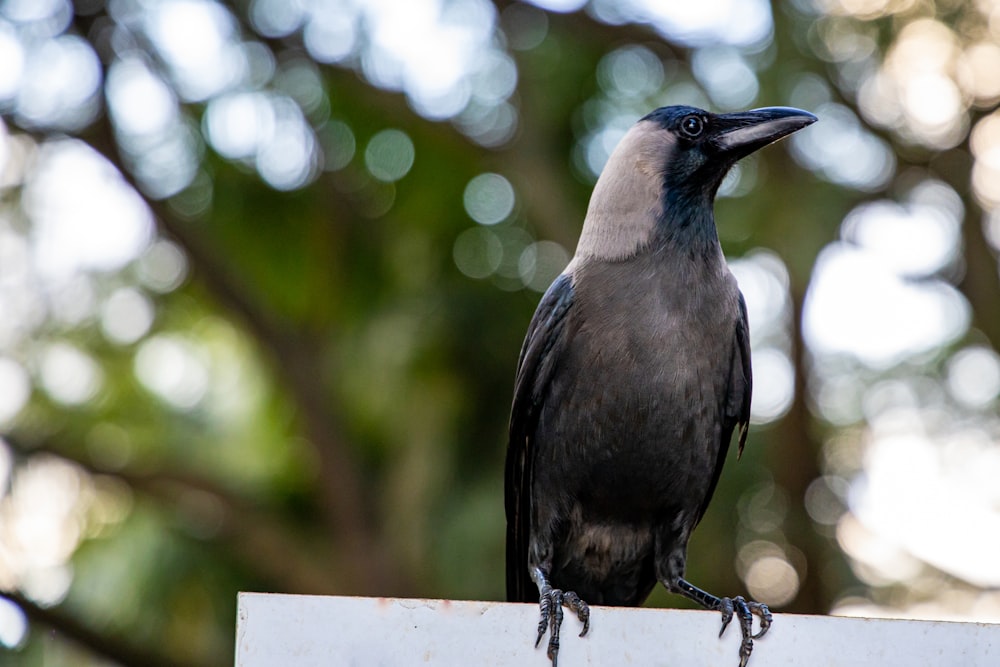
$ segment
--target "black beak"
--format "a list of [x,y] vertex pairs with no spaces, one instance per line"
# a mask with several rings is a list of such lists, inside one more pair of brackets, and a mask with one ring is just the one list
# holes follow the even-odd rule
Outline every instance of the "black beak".
[[709,143],[720,154],[734,161],[746,156],[761,148],[817,121],[817,117],[809,112],[789,107],[767,107],[748,111],[717,115],[713,119],[713,135]]

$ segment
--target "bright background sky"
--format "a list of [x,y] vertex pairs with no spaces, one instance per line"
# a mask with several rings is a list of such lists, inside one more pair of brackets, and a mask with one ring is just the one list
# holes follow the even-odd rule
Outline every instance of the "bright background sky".
[[[1000,389],[1000,357],[986,346],[970,345],[949,358],[943,386],[909,383],[905,370],[967,335],[970,307],[951,283],[960,255],[963,201],[946,183],[924,179],[899,200],[870,200],[851,211],[816,263],[805,305],[803,332],[816,367],[815,407],[832,424],[868,423],[853,441],[827,443],[827,462],[861,456],[864,470],[847,484],[819,479],[809,510],[816,521],[830,525],[864,581],[874,583],[905,579],[919,560],[981,587],[1000,587],[1000,426],[994,409]],[[359,146],[349,127],[332,120],[317,134],[310,121],[324,103],[311,95],[319,76],[311,63],[278,63],[255,43],[243,41],[228,11],[204,0],[127,0],[112,4],[121,21],[141,22],[179,85],[173,90],[149,67],[140,49],[122,51],[107,76],[107,104],[144,194],[161,200],[186,191],[185,205],[198,207],[200,139],[179,112],[181,103],[207,101],[202,130],[210,147],[223,157],[243,164],[276,189],[293,190],[360,155],[373,178],[389,184],[404,178],[418,156],[407,134],[391,127]],[[65,342],[41,352],[37,369],[26,367],[16,353],[47,317],[71,324],[96,316],[109,340],[127,344],[143,339],[152,324],[151,296],[177,288],[187,274],[183,253],[158,237],[143,199],[98,154],[72,138],[37,146],[0,128],[0,185],[24,184],[30,233],[21,235],[14,220],[0,220],[0,427],[12,422],[29,400],[33,376],[54,401],[70,406],[87,402],[101,387],[101,369],[87,351]],[[263,36],[278,38],[302,29],[305,46],[316,62],[353,65],[373,85],[403,92],[416,112],[453,125],[484,147],[502,146],[520,122],[511,98],[519,76],[514,62],[494,40],[497,18],[490,2],[335,0],[324,2],[253,0],[249,16]],[[597,73],[602,93],[588,102],[572,162],[578,176],[593,182],[622,134],[650,104],[688,103],[725,111],[752,105],[759,94],[755,72],[772,28],[769,3],[759,0],[676,2],[595,0],[588,10],[606,22],[645,21],[670,40],[691,46],[694,81],[675,80],[646,46],[626,45],[605,55]],[[951,147],[965,134],[963,103],[1000,93],[1000,47],[989,39],[964,50],[948,27],[931,19],[911,23],[879,68],[860,87],[862,109],[873,121],[898,126],[916,143],[935,150]],[[97,114],[100,79],[96,54],[78,37],[63,34],[70,6],[63,0],[8,0],[0,5],[0,102],[25,126],[78,129]],[[89,493],[54,459],[20,476],[0,507],[0,583],[16,582],[42,599],[58,601],[70,582],[67,560],[80,540],[74,517]],[[505,225],[519,194],[504,174],[483,173],[466,184],[463,203],[473,224],[454,241],[454,262],[470,279],[509,278],[518,286],[542,291],[573,251]],[[822,120],[778,148],[832,182],[863,191],[884,185],[895,173],[895,157],[818,78],[802,77],[786,102],[812,110]],[[790,312],[787,268],[774,251],[759,249],[730,261],[748,301],[754,345],[754,421],[768,423],[787,412],[794,394],[787,335]],[[155,336],[142,341],[133,372],[149,391],[184,409],[210,397],[214,360],[187,339]],[[973,130],[976,196],[991,207],[1000,203],[1000,116],[993,114]],[[546,35],[545,15],[526,7],[513,16],[512,48],[530,49]],[[996,595],[976,599],[964,615],[945,605],[891,613],[1000,620]],[[139,281],[100,299],[90,283],[92,272],[113,272],[135,263]],[[862,59],[875,44],[828,33],[820,36],[835,60]],[[0,601],[0,642],[15,646],[24,632],[24,619]],[[728,178],[721,196],[753,197],[753,163]],[[887,3],[877,0],[825,1],[839,12],[866,16]],[[747,586],[776,586],[774,573],[795,577],[779,554]],[[557,11],[577,10],[580,0],[544,0],[535,5]],[[868,374],[903,369],[870,386],[852,374],[856,368]],[[961,419],[944,408],[948,400],[978,413],[976,420]],[[840,612],[879,614],[880,609],[845,601]],[[10,457],[0,446],[0,482],[8,484]],[[1000,216],[994,216],[993,241],[1000,244]],[[940,63],[961,62],[960,78]],[[370,38],[358,37],[363,22]]]

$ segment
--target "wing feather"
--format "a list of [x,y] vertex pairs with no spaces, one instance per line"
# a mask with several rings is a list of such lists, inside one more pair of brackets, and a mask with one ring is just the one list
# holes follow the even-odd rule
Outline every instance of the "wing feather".
[[544,402],[548,387],[557,363],[557,354],[553,351],[563,332],[567,314],[572,306],[573,298],[572,277],[564,273],[552,284],[543,297],[531,321],[521,351],[516,375],[505,470],[505,507],[507,522],[506,565],[507,596],[509,601],[531,602],[538,600],[538,592],[528,573],[528,558],[531,517],[531,491],[533,440],[540,410]]
[[721,429],[721,440],[711,482],[706,496],[697,516],[699,521],[705,512],[717,486],[730,445],[734,430],[738,429],[738,456],[742,455],[748,432],[752,391],[751,353],[747,310],[743,294],[739,293],[739,315],[735,329],[733,351],[730,363],[728,389],[724,399]]

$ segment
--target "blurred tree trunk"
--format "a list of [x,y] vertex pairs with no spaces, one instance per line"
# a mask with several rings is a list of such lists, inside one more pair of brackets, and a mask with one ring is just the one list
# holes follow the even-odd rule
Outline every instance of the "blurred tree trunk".
[[825,540],[817,534],[814,525],[805,508],[805,493],[810,484],[821,475],[818,463],[822,443],[815,437],[816,427],[815,420],[809,408],[809,393],[808,380],[810,373],[808,354],[802,336],[802,308],[805,291],[794,283],[791,288],[792,315],[791,356],[794,369],[794,400],[788,412],[779,422],[769,457],[776,484],[787,492],[791,502],[784,526],[790,543],[801,551],[806,559],[806,572],[800,572],[802,579],[798,595],[783,610],[796,613],[823,614],[829,612],[833,600],[821,581],[821,573],[829,550]]

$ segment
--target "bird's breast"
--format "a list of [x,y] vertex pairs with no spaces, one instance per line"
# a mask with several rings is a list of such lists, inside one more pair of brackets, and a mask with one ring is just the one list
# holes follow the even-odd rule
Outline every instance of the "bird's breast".
[[722,261],[692,261],[668,263],[651,255],[619,264],[603,264],[582,275],[574,285],[579,309],[578,338],[573,346],[578,353],[611,379],[620,378],[613,388],[625,394],[648,395],[652,382],[660,392],[680,391],[689,401],[691,391],[710,390],[727,378],[739,312],[739,293],[735,281]]
[[677,495],[705,493],[720,448],[721,418],[733,354],[739,295],[726,276],[664,271],[663,266],[640,262],[632,265],[610,264],[579,276],[575,284],[575,322],[539,425],[539,437],[546,438],[553,474],[574,477],[572,493],[597,508],[620,508],[622,512],[658,512]]

